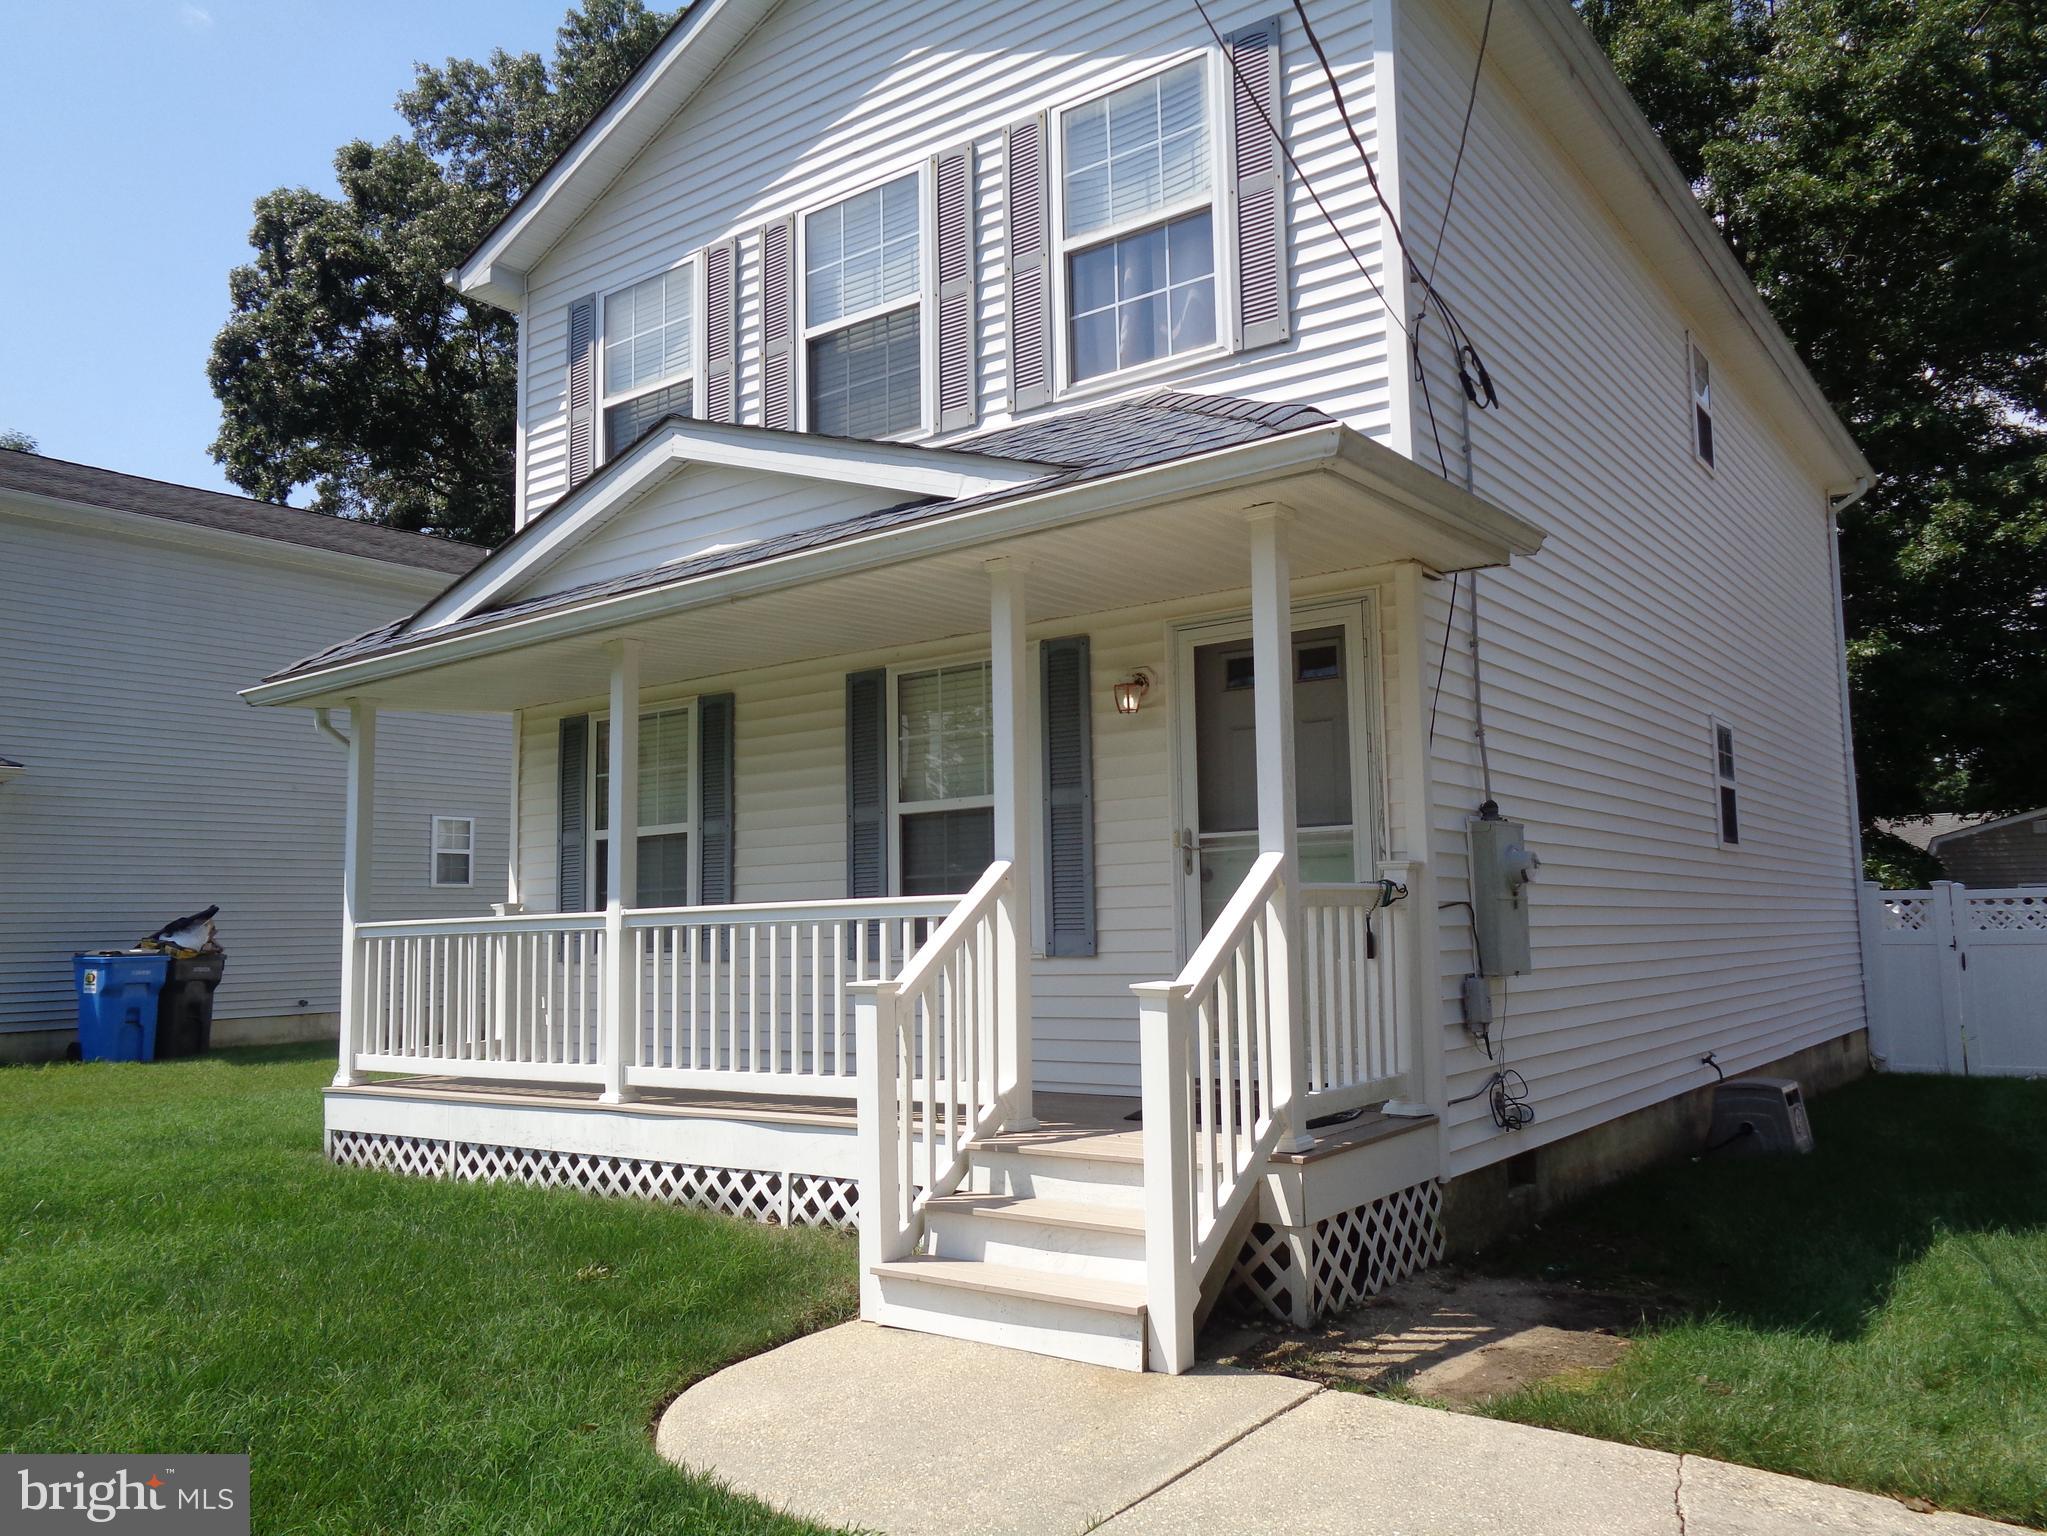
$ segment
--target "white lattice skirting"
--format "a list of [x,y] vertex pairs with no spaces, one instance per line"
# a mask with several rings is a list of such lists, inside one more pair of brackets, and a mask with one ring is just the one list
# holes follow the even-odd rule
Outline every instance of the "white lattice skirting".
[[1304,1263],[1311,1279],[1307,1312],[1310,1320],[1352,1307],[1442,1258],[1444,1242],[1441,1224],[1442,1195],[1440,1185],[1430,1179],[1323,1219],[1311,1229],[1278,1228],[1256,1224],[1233,1265],[1226,1298],[1284,1321],[1293,1320],[1295,1295]]
[[532,1185],[572,1188],[595,1194],[634,1197],[782,1224],[852,1228],[857,1218],[857,1182],[849,1178],[698,1165],[336,1129],[329,1136],[329,1158],[339,1165],[466,1181],[509,1181]]

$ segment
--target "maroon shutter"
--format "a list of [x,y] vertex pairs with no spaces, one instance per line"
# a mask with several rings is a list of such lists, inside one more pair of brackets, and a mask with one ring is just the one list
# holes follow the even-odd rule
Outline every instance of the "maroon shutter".
[[705,337],[705,370],[703,416],[709,421],[730,423],[736,419],[735,353],[736,349],[736,242],[728,241],[707,248],[704,253]]
[[570,490],[590,476],[595,466],[595,385],[596,301],[594,297],[572,303],[568,316],[568,479]]
[[1050,282],[1050,223],[1046,117],[1041,114],[1009,128],[1006,154],[1011,408],[1017,412],[1044,404],[1051,399],[1052,340]]
[[1233,166],[1238,288],[1235,345],[1251,349],[1283,340],[1290,335],[1287,258],[1284,158],[1273,130],[1284,131],[1280,60],[1280,22],[1277,17],[1235,33],[1227,40],[1231,58]]
[[970,144],[936,156],[933,165],[936,288],[936,381],[939,431],[946,432],[972,427],[976,420],[976,367],[974,293],[973,151]]
[[795,397],[793,261],[794,241],[794,220],[786,219],[768,225],[761,231],[762,337],[762,426],[794,431],[797,418]]

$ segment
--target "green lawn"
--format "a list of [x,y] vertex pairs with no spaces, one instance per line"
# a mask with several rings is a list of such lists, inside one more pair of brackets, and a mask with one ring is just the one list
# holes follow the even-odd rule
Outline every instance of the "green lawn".
[[1691,1452],[2021,1522],[2047,1526],[2047,1082],[1888,1077],[1865,1080],[1811,1104],[1818,1151],[1806,1159],[1706,1159],[1654,1170],[1545,1222],[1539,1233],[1490,1254],[1484,1267],[1676,1296],[1690,1304],[1682,1319],[1647,1330],[1617,1369],[1589,1380],[1561,1380],[1489,1404],[1494,1415],[1667,1450]]
[[811,1530],[673,1469],[652,1452],[648,1426],[659,1405],[692,1378],[854,1309],[856,1262],[852,1239],[567,1192],[449,1184],[330,1167],[321,1159],[319,1087],[332,1073],[330,1050],[235,1051],[188,1063],[0,1068],[0,1447],[25,1451],[251,1452],[255,1529],[299,1533],[783,1533]]

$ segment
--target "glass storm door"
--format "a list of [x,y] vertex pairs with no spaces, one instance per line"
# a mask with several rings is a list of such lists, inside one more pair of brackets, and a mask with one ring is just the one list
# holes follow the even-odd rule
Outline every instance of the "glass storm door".
[[[1254,718],[1254,662],[1250,637],[1227,635],[1191,644],[1192,704],[1191,751],[1185,752],[1181,803],[1188,820],[1179,838],[1189,950],[1210,927],[1241,883],[1257,855],[1257,759]],[[1305,882],[1350,882],[1356,878],[1356,834],[1353,762],[1354,650],[1346,622],[1295,630],[1291,650],[1295,737],[1296,809],[1301,877]]]

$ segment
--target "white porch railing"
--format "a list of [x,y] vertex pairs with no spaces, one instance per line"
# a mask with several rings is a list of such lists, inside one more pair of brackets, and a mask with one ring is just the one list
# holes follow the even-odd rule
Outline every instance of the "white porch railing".
[[911,1255],[922,1236],[924,1207],[930,1199],[954,1191],[967,1169],[967,1151],[976,1140],[1001,1128],[1010,1108],[1004,1047],[1016,1024],[1005,1016],[1014,994],[1008,969],[1029,952],[1016,942],[1024,932],[1008,861],[996,861],[896,978],[854,987],[859,1035],[859,1119],[862,1150],[860,1228],[864,1287],[871,1285],[871,1266]]
[[888,978],[957,904],[955,897],[634,910],[624,913],[620,1000],[626,1028],[605,1029],[603,981],[611,944],[604,914],[527,914],[490,918],[362,923],[355,928],[357,989],[356,1054],[344,1071],[383,1071],[510,1080],[610,1082],[607,1040],[622,1040],[624,1085],[849,1097],[854,1089],[853,1017],[849,989],[857,981]]
[[1281,854],[1262,853],[1177,979],[1139,985],[1146,1196],[1147,1306],[1160,1366],[1174,1373],[1192,1364],[1194,1324],[1201,1283],[1257,1187],[1257,1177],[1285,1129],[1272,1111],[1289,1101],[1292,1045],[1286,1020],[1287,903]]
[[1403,998],[1407,984],[1405,957],[1415,952],[1408,927],[1414,918],[1405,901],[1415,866],[1401,860],[1380,866],[1381,883],[1364,885],[1305,884],[1301,891],[1302,1003],[1306,1026],[1305,1099],[1309,1118],[1410,1094],[1413,1068],[1413,1036]]

